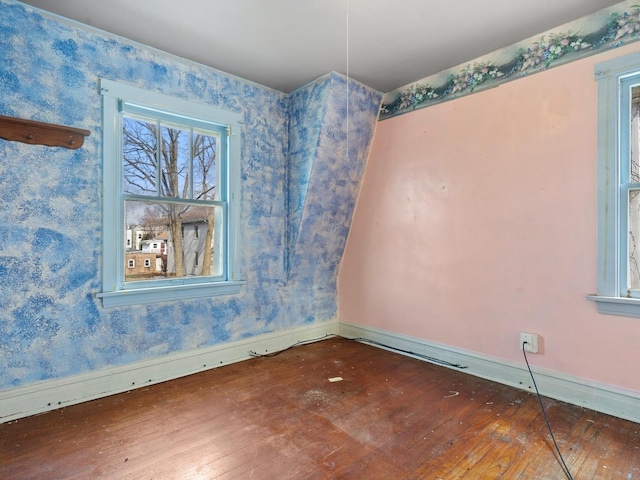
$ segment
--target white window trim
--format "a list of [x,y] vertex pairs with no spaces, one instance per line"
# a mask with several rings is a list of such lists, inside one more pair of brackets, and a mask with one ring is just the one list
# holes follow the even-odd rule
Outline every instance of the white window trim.
[[[241,134],[242,118],[241,114],[218,109],[214,107],[156,93],[100,78],[100,89],[103,99],[103,254],[102,274],[103,291],[96,295],[103,300],[103,307],[113,307],[236,294],[245,282],[240,279],[238,269],[238,233],[240,213],[240,186]],[[121,99],[152,108],[229,127],[231,134],[228,139],[229,150],[228,167],[228,219],[227,272],[225,281],[202,281],[201,277],[196,284],[188,278],[177,278],[171,285],[153,286],[151,282],[143,282],[126,284],[123,280],[124,236],[123,203],[110,201],[113,195],[122,196],[122,162],[120,156],[122,137],[119,113]]]
[[621,82],[626,78],[640,75],[640,53],[635,53],[601,63],[595,66],[595,76],[598,83],[598,234],[597,293],[586,297],[596,303],[599,313],[632,317],[640,317],[640,299],[627,296],[627,247],[626,220],[627,210],[626,203],[621,197],[621,156],[626,153],[621,151],[621,142],[629,142],[621,130]]

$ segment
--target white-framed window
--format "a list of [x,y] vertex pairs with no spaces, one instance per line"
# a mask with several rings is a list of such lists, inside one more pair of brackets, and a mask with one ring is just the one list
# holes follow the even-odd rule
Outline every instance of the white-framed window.
[[150,259],[144,259],[144,267],[148,267],[147,268],[151,266],[151,263]]
[[598,84],[598,266],[597,293],[587,297],[596,302],[600,313],[627,316],[640,317],[640,52],[597,64],[595,71]]
[[[108,307],[237,293],[242,284],[236,272],[240,194],[241,115],[218,109],[209,105],[192,102],[101,79],[100,85],[103,101],[103,219],[103,292],[98,295]],[[166,253],[166,274],[142,280],[118,267],[123,265],[125,226],[133,224],[153,235],[166,234],[170,245]],[[185,269],[184,260],[183,223],[195,219],[207,222],[206,237],[201,246],[202,267],[197,275]]]
[[135,268],[135,260],[133,259],[129,259],[128,262],[128,268],[132,269]]

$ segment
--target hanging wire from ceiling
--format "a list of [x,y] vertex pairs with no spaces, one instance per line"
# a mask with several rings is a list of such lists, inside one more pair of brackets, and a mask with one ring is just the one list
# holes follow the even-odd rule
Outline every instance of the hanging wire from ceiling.
[[350,153],[349,144],[349,80],[349,14],[349,1],[351,0],[346,0],[347,7],[346,14],[346,81],[346,158],[348,163],[350,164],[349,151]]

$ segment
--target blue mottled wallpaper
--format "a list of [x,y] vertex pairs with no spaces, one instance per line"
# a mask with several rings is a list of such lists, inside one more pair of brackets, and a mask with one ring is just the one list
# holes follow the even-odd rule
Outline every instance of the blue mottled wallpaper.
[[[326,77],[293,92],[290,134],[291,163],[289,183],[297,185],[289,190],[291,221],[289,225],[288,264],[290,300],[287,305],[291,316],[312,321],[317,313],[329,318],[336,315],[336,281],[339,263],[345,246],[360,181],[363,173],[382,95],[335,72]],[[317,114],[313,121],[304,121]]]
[[[24,144],[0,139],[0,321],[0,390],[218,344],[333,318],[336,312],[335,280],[382,95],[349,80],[349,142],[345,123],[347,79],[335,73],[300,89],[290,96],[77,24],[63,22],[13,0],[0,0],[0,114],[91,130],[83,147],[77,150]],[[101,164],[101,101],[97,81],[101,77],[242,113],[245,125],[242,156],[241,270],[248,283],[238,295],[104,310],[95,294],[101,291]]]
[[288,213],[289,217],[288,234],[288,245],[295,244],[299,229],[312,167],[316,156],[321,127],[331,83],[331,77],[327,75],[291,93],[290,100],[289,148],[288,189]]

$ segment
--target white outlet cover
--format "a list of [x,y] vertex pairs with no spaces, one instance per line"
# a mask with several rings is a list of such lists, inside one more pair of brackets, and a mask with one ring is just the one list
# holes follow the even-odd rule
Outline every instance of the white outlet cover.
[[519,345],[521,350],[524,342],[528,342],[524,346],[524,351],[532,353],[538,353],[538,335],[534,333],[524,332],[520,332],[520,341]]

